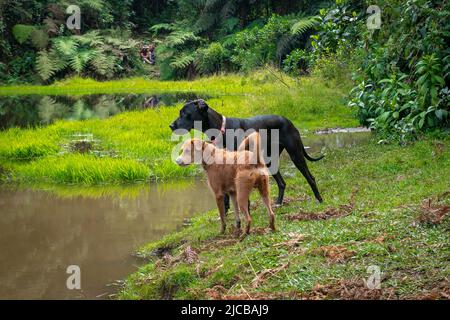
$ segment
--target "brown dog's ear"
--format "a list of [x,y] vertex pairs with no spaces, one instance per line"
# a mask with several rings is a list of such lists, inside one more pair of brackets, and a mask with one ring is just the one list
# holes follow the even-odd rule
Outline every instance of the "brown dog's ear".
[[196,151],[201,151],[203,149],[204,141],[198,140],[193,140],[193,145]]
[[199,99],[195,101],[196,104],[198,109],[202,112],[206,112],[207,111],[209,107],[203,99]]

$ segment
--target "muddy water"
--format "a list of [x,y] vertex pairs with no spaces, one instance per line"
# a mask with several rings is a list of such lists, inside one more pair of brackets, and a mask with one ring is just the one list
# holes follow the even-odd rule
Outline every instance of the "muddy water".
[[[308,153],[315,156],[318,153],[331,151],[335,149],[346,148],[350,148],[364,142],[368,141],[372,135],[370,131],[356,130],[358,128],[349,128],[347,132],[343,132],[327,134],[322,133],[320,134],[310,134],[302,135],[302,140]],[[350,130],[355,129],[355,132]]]
[[[216,207],[205,183],[200,181],[191,181],[183,184],[79,188],[80,187],[55,187],[36,189],[0,187],[0,299],[103,299],[115,292],[116,287],[107,285],[125,277],[136,270],[141,261],[131,255],[135,249],[148,242],[158,239],[182,226],[184,220],[192,215]],[[312,156],[338,148],[348,148],[370,139],[370,133],[362,133],[344,133],[303,136],[303,142]],[[69,276],[66,272],[68,265],[79,265],[81,273],[81,290],[67,290],[66,281]],[[283,167],[281,171],[285,177],[299,174],[285,154],[282,161]]]
[[[0,188],[0,299],[71,299],[82,298],[89,299],[104,298],[115,291],[116,287],[107,285],[134,272],[141,261],[130,255],[135,249],[150,241],[158,239],[164,235],[181,227],[184,219],[191,217],[195,213],[213,208],[214,204],[205,183],[197,181],[186,185],[154,186],[141,186],[130,191],[125,188],[113,190],[81,189],[66,189],[53,192],[24,189],[10,189]],[[81,290],[68,290],[66,286],[66,270],[69,265],[79,265],[81,273]]]

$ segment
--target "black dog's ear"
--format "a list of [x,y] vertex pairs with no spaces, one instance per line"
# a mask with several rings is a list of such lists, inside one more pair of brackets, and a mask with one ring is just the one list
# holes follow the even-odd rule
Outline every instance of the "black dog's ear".
[[196,100],[195,102],[199,110],[203,112],[206,112],[208,109],[209,108],[205,101],[202,99],[198,99],[200,100]]

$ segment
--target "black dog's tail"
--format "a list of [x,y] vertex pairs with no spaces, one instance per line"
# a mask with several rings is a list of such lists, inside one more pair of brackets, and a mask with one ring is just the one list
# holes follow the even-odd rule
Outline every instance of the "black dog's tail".
[[308,154],[303,146],[302,145],[304,155],[307,160],[308,158],[308,160],[313,162],[321,160],[323,157],[324,159],[324,155],[319,156],[318,158],[314,158],[309,155]]

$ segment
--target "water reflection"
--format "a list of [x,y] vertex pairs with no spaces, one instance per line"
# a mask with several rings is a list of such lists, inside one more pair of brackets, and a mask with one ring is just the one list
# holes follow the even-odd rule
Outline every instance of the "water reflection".
[[[158,239],[181,226],[184,219],[191,217],[194,213],[207,211],[215,206],[211,197],[198,197],[209,192],[204,182],[195,181],[188,184],[163,186],[132,186],[130,191],[127,187],[91,187],[87,189],[70,187],[62,188],[53,187],[48,191],[34,191],[30,189],[0,189],[0,299],[52,298],[103,298],[114,291],[112,287],[106,285],[135,271],[139,261],[132,257],[131,253],[140,246],[150,241]],[[66,287],[66,267],[73,264],[81,267],[81,290],[70,291]]]
[[[200,98],[194,93],[167,93],[165,94],[118,94],[110,95],[100,94],[77,96],[42,96],[38,95],[16,96],[10,96],[0,97],[0,128],[3,129],[11,127],[24,127],[49,124],[58,119],[80,120],[94,118],[106,118],[124,111],[173,105],[188,100],[192,100]],[[201,98],[208,98],[202,95]]]

